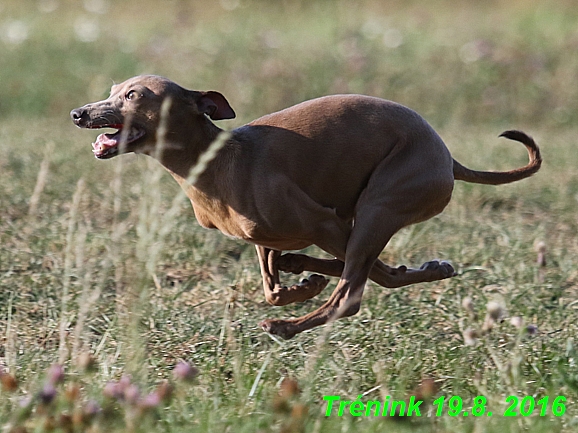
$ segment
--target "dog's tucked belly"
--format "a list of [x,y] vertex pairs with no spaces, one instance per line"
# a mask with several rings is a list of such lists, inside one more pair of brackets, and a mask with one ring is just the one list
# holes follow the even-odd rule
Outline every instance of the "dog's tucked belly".
[[216,229],[228,236],[277,250],[297,250],[305,248],[312,244],[306,241],[293,238],[284,237],[263,228],[256,222],[238,213],[229,207],[210,210],[202,207],[197,203],[192,200],[191,201],[197,220],[202,227],[210,229]]

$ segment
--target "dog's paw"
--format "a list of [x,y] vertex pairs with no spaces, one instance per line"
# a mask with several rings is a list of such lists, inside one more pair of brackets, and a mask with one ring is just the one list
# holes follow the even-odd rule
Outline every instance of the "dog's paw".
[[439,279],[443,279],[452,277],[457,275],[452,265],[446,261],[442,261],[434,260],[424,263],[420,268],[420,270],[425,270],[432,271],[439,275]]
[[264,331],[269,333],[273,335],[276,335],[286,340],[293,338],[298,332],[290,321],[278,319],[265,319],[258,324]]
[[298,287],[307,292],[308,297],[305,299],[310,299],[318,295],[326,287],[329,282],[329,280],[323,276],[318,274],[311,274],[308,279],[303,279],[299,282]]

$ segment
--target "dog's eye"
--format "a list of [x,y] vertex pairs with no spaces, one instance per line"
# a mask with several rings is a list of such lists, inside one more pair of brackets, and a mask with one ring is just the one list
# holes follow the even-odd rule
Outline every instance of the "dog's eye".
[[126,94],[125,98],[128,100],[133,100],[138,98],[139,96],[138,92],[134,91],[136,90],[131,90]]

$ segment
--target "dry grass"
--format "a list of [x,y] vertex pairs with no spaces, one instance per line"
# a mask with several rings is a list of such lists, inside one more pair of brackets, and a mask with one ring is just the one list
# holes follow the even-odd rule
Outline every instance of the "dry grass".
[[[575,12],[572,2],[502,2],[453,4],[448,2],[382,4],[369,0],[354,8],[347,2],[265,2],[224,0],[207,5],[195,2],[82,2],[62,2],[55,12],[43,12],[52,2],[5,2],[0,20],[0,82],[0,196],[0,364],[20,382],[17,390],[0,394],[0,425],[23,425],[30,431],[49,431],[53,420],[64,431],[84,431],[88,426],[68,430],[64,422],[93,401],[103,411],[94,418],[91,431],[367,431],[574,431],[577,420],[578,372],[576,368],[578,179],[575,148],[577,102],[573,82],[578,66],[572,52],[576,43]],[[89,150],[90,132],[76,130],[65,116],[71,108],[103,96],[111,83],[143,71],[164,74],[188,87],[223,91],[240,117],[222,124],[226,129],[307,98],[335,92],[360,92],[394,99],[419,111],[436,126],[457,159],[474,168],[504,169],[524,164],[524,149],[496,137],[505,128],[520,127],[531,133],[542,147],[546,165],[530,180],[500,188],[458,184],[450,207],[439,217],[399,233],[381,256],[391,264],[417,265],[435,257],[452,260],[461,275],[455,279],[388,291],[369,283],[359,315],[281,342],[262,333],[256,324],[265,317],[302,315],[320,305],[323,298],[277,310],[265,305],[254,248],[199,227],[177,186],[154,161],[132,155],[105,162],[95,161]],[[566,413],[560,417],[483,418],[425,417],[400,422],[347,416],[326,418],[322,395],[340,395],[345,399],[406,398],[430,377],[435,384],[435,396],[461,396],[469,411],[475,396],[485,395],[494,413],[504,413],[506,396],[567,396]],[[145,410],[142,401],[103,397],[105,384],[129,374],[143,397],[157,391],[165,379],[176,386],[173,397]],[[55,362],[64,365],[67,378],[54,384],[59,397],[44,407],[38,399],[51,375],[44,372]],[[196,382],[186,385],[173,378],[173,368],[182,359],[200,369]],[[537,265],[538,241],[544,241],[546,266]],[[90,352],[97,370],[89,373],[82,362]],[[27,30],[27,38],[16,44],[20,24]],[[486,309],[490,302],[494,317],[489,331]],[[146,20],[139,18],[147,8],[156,8]],[[23,410],[19,401],[33,397]]]

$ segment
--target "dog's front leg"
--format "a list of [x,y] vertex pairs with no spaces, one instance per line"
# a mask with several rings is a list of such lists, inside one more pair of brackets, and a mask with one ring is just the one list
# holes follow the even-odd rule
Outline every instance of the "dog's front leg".
[[327,285],[328,281],[325,277],[315,274],[297,284],[288,287],[280,285],[279,271],[277,261],[283,252],[276,250],[256,245],[257,253],[259,260],[263,282],[265,297],[268,303],[275,306],[280,306],[303,301],[310,299],[318,295]]
[[290,339],[299,333],[341,318],[355,315],[359,311],[364,288],[365,280],[369,271],[366,273],[361,272],[361,276],[352,279],[342,278],[327,302],[316,310],[302,317],[287,320],[281,319],[267,319],[259,323],[263,330],[272,334],[277,335],[285,339]]

